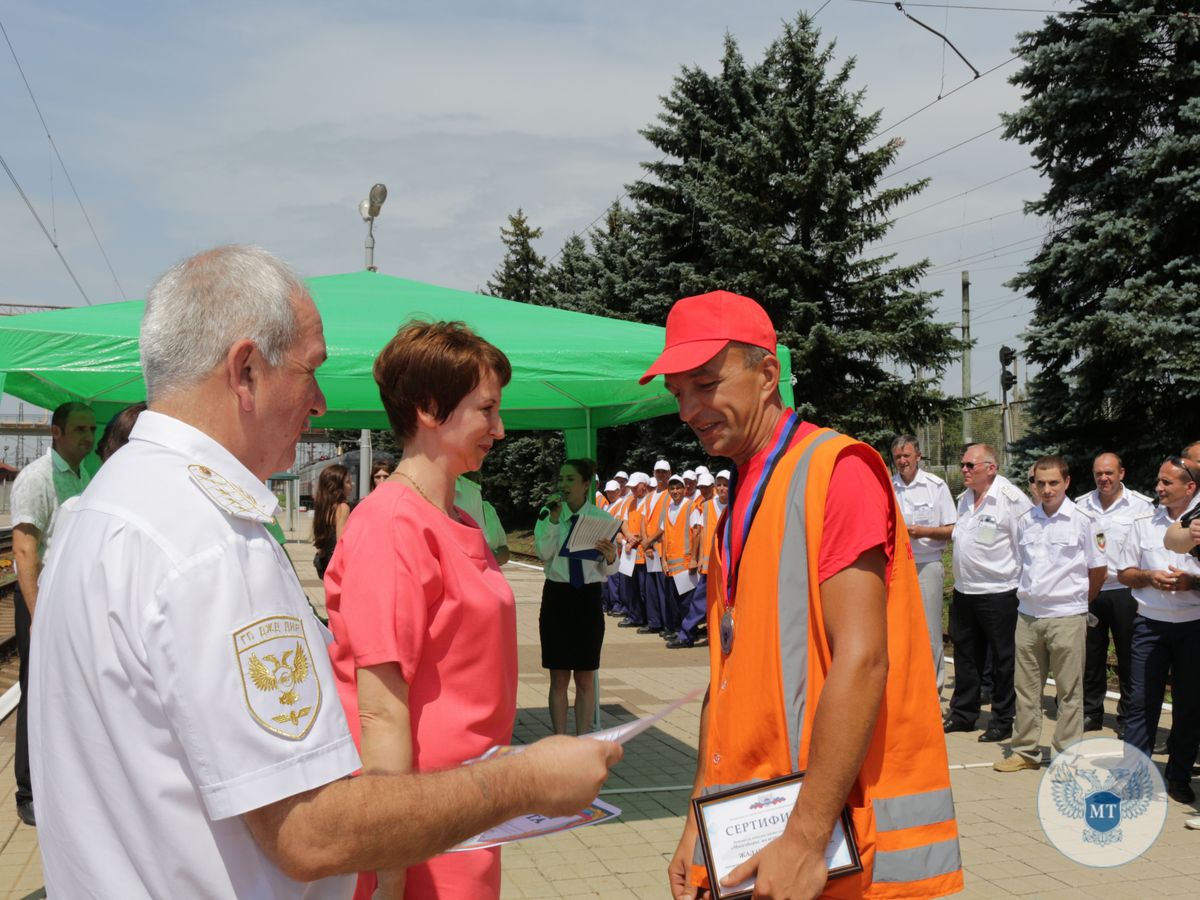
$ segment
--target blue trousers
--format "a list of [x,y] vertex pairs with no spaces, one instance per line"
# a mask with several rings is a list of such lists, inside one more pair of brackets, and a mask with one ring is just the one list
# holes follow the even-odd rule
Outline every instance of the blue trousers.
[[646,620],[644,600],[641,589],[644,578],[644,564],[640,564],[635,567],[634,575],[620,575],[621,602],[625,609],[627,618],[639,626],[645,624]]
[[1159,722],[1168,673],[1171,677],[1173,706],[1172,726],[1168,740],[1168,761],[1165,772],[1166,780],[1190,780],[1200,744],[1200,620],[1178,623],[1148,619],[1138,614],[1134,620],[1130,651],[1130,695],[1126,711],[1126,728],[1124,740],[1149,755],[1152,751]]
[[698,627],[705,620],[707,613],[707,580],[705,575],[700,575],[696,587],[681,599],[681,622],[677,637],[681,641],[694,641],[698,635]]
[[663,628],[665,633],[672,634],[678,632],[682,618],[682,608],[689,601],[693,591],[689,591],[685,594],[680,594],[673,578],[665,574],[664,579]]
[[624,613],[624,607],[621,602],[619,585],[620,575],[615,573],[604,582],[601,593],[602,601],[602,607],[605,612]]
[[663,592],[662,573],[646,571],[645,567],[641,566],[637,570],[645,612],[645,623],[649,628],[661,629],[663,625],[662,617],[663,601],[662,596]]

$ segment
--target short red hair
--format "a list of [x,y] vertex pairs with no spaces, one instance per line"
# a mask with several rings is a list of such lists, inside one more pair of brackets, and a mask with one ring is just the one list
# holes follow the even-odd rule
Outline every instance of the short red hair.
[[403,325],[376,358],[373,371],[381,399],[397,441],[402,444],[416,433],[418,411],[425,411],[444,423],[463,399],[475,389],[486,372],[494,373],[503,388],[511,379],[511,364],[503,352],[473,332],[465,323],[457,321],[426,322],[416,321]]

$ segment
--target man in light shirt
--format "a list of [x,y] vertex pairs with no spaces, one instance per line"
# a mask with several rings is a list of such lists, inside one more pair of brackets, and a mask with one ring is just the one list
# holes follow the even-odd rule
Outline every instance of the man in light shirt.
[[1013,772],[1041,767],[1042,693],[1048,672],[1054,672],[1057,701],[1057,721],[1052,742],[1053,751],[1060,752],[1083,736],[1083,670],[1088,606],[1099,590],[1106,574],[1106,557],[1098,545],[1095,520],[1065,496],[1070,483],[1069,468],[1063,457],[1051,456],[1036,460],[1034,490],[1040,503],[1018,520],[1018,542],[1021,566],[1018,590],[1018,619],[1015,632],[1015,730],[1012,742],[1012,755],[993,764],[998,772]]
[[943,632],[944,576],[943,553],[948,543],[958,516],[954,501],[945,480],[920,468],[921,454],[918,439],[911,434],[899,435],[892,443],[891,450],[895,470],[893,485],[911,541],[914,560],[916,564],[935,667],[938,693],[942,690],[945,681]]
[[47,895],[55,897],[349,898],[359,871],[406,867],[530,809],[558,816],[593,799],[606,764],[620,756],[590,753],[576,739],[547,739],[514,756],[435,774],[351,774],[362,767],[336,693],[326,642],[328,633],[312,614],[288,557],[266,528],[279,504],[263,481],[293,464],[295,446],[310,417],[323,415],[327,406],[315,373],[327,357],[321,319],[307,289],[281,261],[256,247],[220,247],[182,262],[163,275],[147,297],[139,341],[149,401],[124,448],[110,459],[71,509],[62,511],[43,575],[31,670],[30,740]]
[[19,664],[20,699],[17,706],[14,763],[17,815],[27,825],[36,826],[29,757],[28,720],[30,638],[32,621],[38,598],[38,582],[45,554],[59,507],[68,500],[82,493],[91,477],[82,464],[95,445],[96,419],[90,407],[80,402],[69,402],[56,407],[51,416],[51,447],[44,456],[26,465],[17,476],[12,487],[11,510],[13,556],[17,579],[14,601],[14,622]]
[[1098,621],[1088,628],[1084,681],[1084,732],[1100,730],[1103,724],[1104,704],[1108,683],[1107,665],[1110,635],[1116,656],[1120,696],[1117,707],[1116,733],[1119,738],[1124,734],[1129,690],[1130,644],[1137,605],[1130,590],[1117,579],[1117,564],[1120,552],[1136,519],[1152,514],[1152,500],[1124,485],[1125,473],[1121,459],[1115,452],[1104,452],[1094,458],[1092,472],[1096,488],[1077,500],[1079,507],[1093,517],[1097,524],[1097,543],[1107,558],[1107,573],[1103,586],[1089,609]]
[[954,591],[950,621],[955,663],[955,686],[944,725],[945,732],[973,731],[980,712],[980,684],[986,649],[991,651],[993,678],[991,719],[979,742],[996,742],[1011,737],[1015,705],[1014,682],[1014,643],[1018,602],[1016,592],[1020,568],[1017,540],[1017,521],[1033,506],[1027,496],[1007,479],[998,474],[995,450],[986,444],[974,444],[965,449],[960,463],[967,490],[960,496],[953,538]]
[[1129,588],[1138,604],[1130,648],[1131,673],[1124,740],[1149,755],[1153,750],[1167,679],[1171,675],[1173,712],[1165,777],[1169,797],[1187,805],[1196,801],[1190,782],[1200,740],[1200,562],[1191,556],[1174,552],[1163,546],[1167,530],[1193,502],[1197,489],[1195,464],[1179,456],[1166,457],[1159,469],[1156,487],[1159,505],[1151,515],[1136,519],[1119,555],[1118,579]]

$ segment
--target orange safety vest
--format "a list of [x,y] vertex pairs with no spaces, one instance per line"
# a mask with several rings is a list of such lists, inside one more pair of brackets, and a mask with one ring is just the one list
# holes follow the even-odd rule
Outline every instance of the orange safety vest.
[[609,503],[604,493],[598,490],[595,494],[594,504],[599,508],[604,509],[608,507]]
[[673,524],[667,514],[667,505],[663,506],[665,523],[661,548],[665,573],[671,576],[691,568],[691,557],[692,545],[690,528],[687,523],[690,516],[691,502],[683,502]]
[[[644,535],[643,521],[645,512],[645,507],[650,498],[649,493],[639,502],[635,497],[629,508],[627,523],[630,533]],[[635,564],[645,564],[645,558],[641,543],[639,544],[635,559]]]
[[701,501],[703,505],[703,522],[697,550],[697,561],[699,573],[703,575],[708,575],[711,550],[719,515],[716,508],[716,502],[715,497],[705,501]]
[[[734,615],[735,641],[727,657],[716,640],[710,642],[711,673],[704,781],[706,793],[807,769],[814,717],[833,656],[825,629],[818,574],[826,498],[836,459],[853,453],[868,463],[885,486],[891,478],[879,454],[866,445],[825,428],[807,435],[783,457],[767,487],[743,550]],[[906,528],[895,527],[887,592],[887,645],[889,666],[885,691],[866,757],[846,799],[864,871],[828,881],[823,898],[924,898],[954,893],[964,886],[945,742],[919,586]],[[710,635],[719,634],[725,594],[723,550],[718,540],[711,561],[708,619]],[[698,848],[692,879],[699,884],[708,883]],[[892,523],[900,523],[894,494],[890,489]],[[790,585],[786,598],[779,595],[779,584]]]
[[[640,525],[640,531],[643,547],[647,544],[648,534],[651,527],[659,533],[663,532],[667,521],[666,516],[666,509],[670,502],[669,492],[664,489],[655,500],[653,491],[648,492],[643,503],[643,514]],[[661,540],[654,548],[655,554],[661,556],[662,552]]]

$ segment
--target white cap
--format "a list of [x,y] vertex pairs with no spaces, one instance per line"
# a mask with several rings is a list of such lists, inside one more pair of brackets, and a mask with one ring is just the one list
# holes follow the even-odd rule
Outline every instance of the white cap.
[[614,478],[619,479],[623,479],[628,482],[630,476],[624,471],[618,471],[614,477]]
[[621,485],[615,480],[610,480],[605,484],[604,491],[606,492],[611,491],[615,491],[620,490]]
[[695,471],[697,475],[704,474],[710,474],[710,470],[706,466],[702,465],[695,466]]
[[671,466],[666,460],[661,459],[655,463],[654,467],[654,471],[664,470],[671,471]]
[[706,471],[699,474],[697,482],[699,486],[710,486],[714,485],[715,481],[714,477],[708,472]]
[[695,471],[688,469],[683,474],[683,479],[685,480],[696,481],[697,475]]
[[650,477],[646,473],[638,471],[633,473],[630,478],[628,483],[633,486],[640,484],[650,485],[651,481]]
[[678,482],[683,485],[683,479],[680,475],[676,474],[672,474],[669,479],[668,483],[674,482]]
[[723,478],[728,481],[730,478],[730,471],[726,469],[727,470],[722,470],[717,473],[716,478]]

